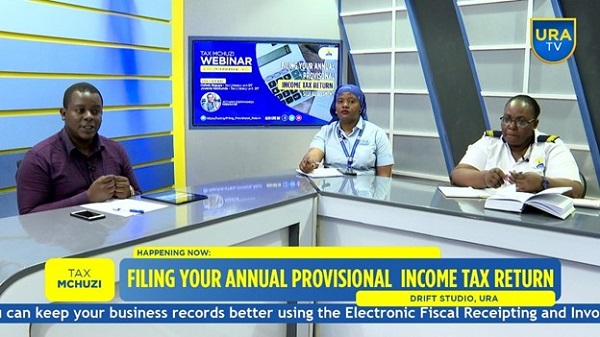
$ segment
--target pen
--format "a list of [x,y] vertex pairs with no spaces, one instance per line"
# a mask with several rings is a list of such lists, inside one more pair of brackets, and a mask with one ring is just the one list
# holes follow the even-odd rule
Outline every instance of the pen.
[[136,209],[130,209],[129,211],[133,213],[137,213],[142,214],[144,213],[144,210]]
[[329,166],[329,164],[323,161],[324,162],[314,162],[313,164],[314,168],[317,168],[322,165],[324,168],[328,168]]

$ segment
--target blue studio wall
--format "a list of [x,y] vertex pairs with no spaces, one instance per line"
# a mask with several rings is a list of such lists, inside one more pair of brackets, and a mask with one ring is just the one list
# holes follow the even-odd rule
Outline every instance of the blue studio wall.
[[96,85],[103,94],[105,107],[101,134],[121,142],[129,154],[137,176],[144,191],[170,187],[174,184],[173,143],[171,8],[171,0],[53,0],[40,1],[13,0],[0,2],[0,147],[0,216],[17,215],[15,182],[16,164],[31,146],[60,130],[63,124],[59,114],[64,90],[75,82],[86,81]]

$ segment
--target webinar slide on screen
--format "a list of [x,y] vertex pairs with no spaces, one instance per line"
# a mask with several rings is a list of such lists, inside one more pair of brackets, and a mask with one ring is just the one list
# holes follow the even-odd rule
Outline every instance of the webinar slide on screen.
[[317,324],[322,323],[467,324],[495,323],[510,324],[571,323],[597,323],[600,315],[600,304],[580,303],[561,303],[561,261],[553,258],[444,258],[439,248],[433,247],[210,247],[141,246],[133,248],[130,257],[117,261],[107,258],[54,258],[47,261],[44,270],[44,291],[46,299],[43,303],[0,303],[0,322],[2,326],[19,323],[65,324],[74,323],[156,324],[185,323],[205,324],[222,323],[268,324],[277,323]]
[[331,118],[330,108],[333,101],[333,95],[340,82],[341,60],[341,42],[333,40],[284,40],[190,37],[191,87],[190,98],[191,128],[230,126],[319,126],[327,124]]

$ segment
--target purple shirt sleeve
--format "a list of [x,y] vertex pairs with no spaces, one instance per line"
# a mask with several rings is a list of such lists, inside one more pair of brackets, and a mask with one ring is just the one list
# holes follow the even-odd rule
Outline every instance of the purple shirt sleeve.
[[17,174],[17,195],[19,210],[19,214],[23,214],[83,204],[89,201],[85,190],[69,198],[53,201],[52,194],[52,183],[40,162],[40,158],[32,154],[27,154],[19,167]]

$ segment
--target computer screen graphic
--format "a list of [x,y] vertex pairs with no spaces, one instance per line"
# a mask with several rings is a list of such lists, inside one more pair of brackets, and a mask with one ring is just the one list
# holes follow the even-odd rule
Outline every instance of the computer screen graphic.
[[238,40],[190,37],[190,91],[191,127],[218,126],[300,126],[323,125],[329,122],[331,118],[329,110],[335,89],[339,84],[341,56],[341,43],[337,41]]

